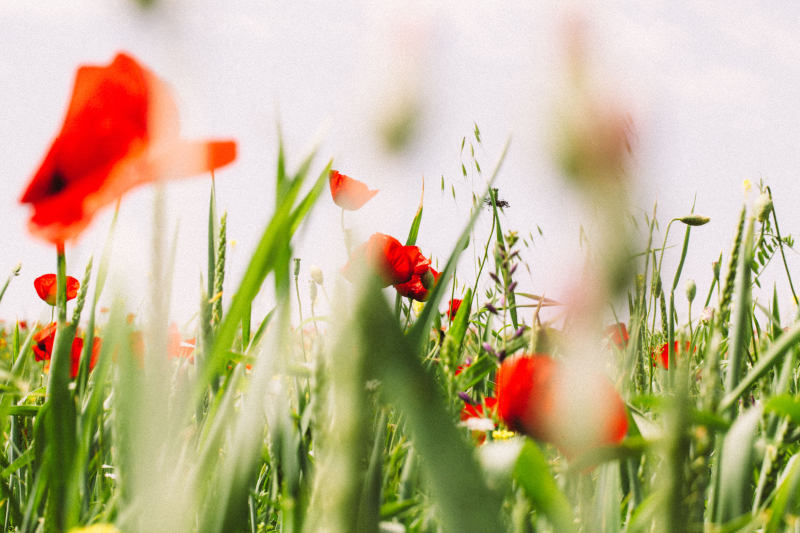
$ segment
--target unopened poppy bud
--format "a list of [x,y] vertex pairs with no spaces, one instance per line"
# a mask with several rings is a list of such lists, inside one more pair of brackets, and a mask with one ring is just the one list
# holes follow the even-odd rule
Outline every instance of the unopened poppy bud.
[[423,286],[426,290],[432,288],[435,282],[435,278],[430,268],[425,271],[425,272],[420,278]]
[[691,303],[695,299],[697,289],[695,281],[690,279],[687,282],[685,287],[687,300]]
[[710,218],[705,216],[693,214],[679,218],[679,221],[690,226],[701,226],[707,224],[710,220]]
[[323,273],[321,269],[316,265],[312,265],[309,270],[310,277],[317,285],[322,285],[324,281]]
[[756,201],[754,205],[754,211],[759,221],[762,222],[766,221],[773,207],[773,203],[771,198],[767,192],[760,194]]

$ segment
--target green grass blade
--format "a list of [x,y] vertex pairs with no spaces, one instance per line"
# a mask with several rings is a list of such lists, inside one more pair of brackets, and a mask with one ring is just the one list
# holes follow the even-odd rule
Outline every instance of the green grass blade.
[[526,439],[525,443],[516,462],[514,469],[514,478],[522,489],[535,508],[545,515],[557,531],[566,533],[576,531],[573,518],[571,505],[556,483],[545,457],[533,441]]
[[764,530],[764,533],[777,533],[784,522],[785,513],[790,506],[791,501],[796,508],[797,503],[798,489],[800,485],[800,455],[794,454],[788,462],[779,482],[773,503],[770,507],[769,520]]
[[377,287],[377,280],[373,280],[369,290],[365,291],[358,306],[356,316],[360,318],[357,325],[369,356],[365,362],[369,366],[368,375],[381,379],[383,396],[404,415],[429,483],[438,508],[443,530],[450,531],[483,533],[496,530],[499,521],[500,499],[487,487],[473,454],[461,431],[455,425],[455,416],[448,411],[432,376],[423,368],[408,339],[403,336],[387,304]]
[[752,487],[754,459],[754,447],[762,412],[761,407],[753,407],[738,417],[725,437],[722,447],[722,454],[719,460],[719,482],[717,488],[719,495],[716,522],[721,524],[728,522],[750,511],[752,499]]

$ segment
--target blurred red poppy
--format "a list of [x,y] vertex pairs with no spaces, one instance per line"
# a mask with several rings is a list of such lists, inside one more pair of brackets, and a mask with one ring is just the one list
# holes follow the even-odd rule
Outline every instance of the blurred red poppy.
[[[665,369],[669,369],[669,356],[668,343],[663,343],[658,348],[651,351],[651,358],[652,364],[655,368],[659,363]],[[673,347],[676,361],[684,354],[688,354],[691,347],[690,341],[686,341],[683,346],[683,350],[681,350],[678,341],[674,341]]]
[[[57,278],[56,274],[45,274],[35,279],[33,283],[36,291],[39,297],[53,307],[56,303],[57,297]],[[75,277],[66,276],[67,294],[67,301],[74,299],[77,295],[80,287],[80,283]]]
[[452,320],[454,318],[458,311],[462,302],[462,299],[452,299],[449,304],[449,307],[447,313],[448,318]]
[[[567,456],[576,456],[586,450],[597,446],[617,443],[623,439],[627,431],[628,423],[625,408],[621,398],[610,382],[603,376],[588,375],[577,378],[576,383],[584,387],[581,391],[571,386],[570,380],[573,376],[566,375],[559,363],[547,356],[537,354],[505,358],[496,375],[496,391],[498,416],[510,428],[539,440],[556,444]],[[576,419],[577,415],[584,415],[586,419]]]
[[175,323],[171,323],[169,327],[168,338],[168,356],[174,358],[188,359],[190,363],[194,363],[193,353],[195,348],[196,342],[196,338],[187,339],[183,339]]
[[120,52],[108,66],[82,65],[77,71],[70,103],[62,126],[39,168],[23,193],[20,202],[32,204],[29,228],[32,233],[55,244],[74,238],[87,226],[98,209],[113,202],[131,188],[158,179],[191,176],[221,167],[233,161],[236,156],[236,144],[232,141],[187,141],[179,138],[179,123],[176,105],[166,84],[128,55]]
[[384,287],[393,284],[404,283],[410,280],[414,272],[415,265],[412,247],[403,246],[396,238],[380,233],[375,233],[364,243],[354,250],[348,262],[342,270],[346,278],[352,282],[357,282],[358,268],[366,264],[381,277]]
[[613,325],[612,325],[605,328],[605,333],[610,342],[614,344],[617,348],[621,350],[625,348],[629,340],[629,335],[625,323],[618,323]]
[[497,399],[494,397],[485,397],[483,404],[469,404],[465,402],[465,406],[462,409],[460,415],[460,420],[464,421],[470,418],[491,418],[491,413],[484,413],[484,406],[487,411],[494,411],[497,404]]
[[371,190],[362,182],[340,173],[335,170],[331,170],[329,176],[329,183],[332,196],[334,203],[340,207],[347,210],[356,210],[360,208],[380,191],[376,190]]
[[[44,370],[48,372],[57,326],[55,322],[38,331],[33,336],[33,344],[32,348],[37,361],[45,361]],[[83,349],[84,339],[75,336],[71,349],[71,378],[75,378],[78,374],[82,349]],[[91,370],[95,367],[101,344],[100,338],[95,337],[93,343],[89,369]]]

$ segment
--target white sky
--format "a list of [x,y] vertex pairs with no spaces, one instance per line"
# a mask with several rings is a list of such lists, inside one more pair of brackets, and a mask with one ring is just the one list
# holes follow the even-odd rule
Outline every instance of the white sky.
[[[49,319],[49,308],[35,296],[32,280],[55,269],[55,254],[50,246],[27,236],[28,210],[16,202],[61,125],[78,64],[107,64],[118,50],[127,50],[173,87],[181,112],[184,136],[237,138],[240,156],[235,164],[217,173],[218,206],[228,211],[230,259],[226,290],[232,292],[271,212],[278,123],[282,128],[290,162],[297,162],[319,141],[318,173],[330,157],[337,169],[382,191],[360,211],[347,214],[346,222],[364,237],[378,230],[403,239],[417,205],[421,178],[426,177],[425,213],[418,243],[425,253],[443,262],[468,215],[470,185],[461,178],[460,142],[478,123],[484,143],[475,153],[488,175],[509,136],[512,146],[497,184],[510,204],[503,228],[545,233],[523,254],[533,273],[518,273],[523,288],[559,298],[579,265],[579,225],[587,222],[572,191],[564,185],[550,158],[549,132],[563,74],[560,32],[566,11],[555,1],[361,2],[171,1],[145,13],[130,1],[88,0],[69,3],[21,1],[0,6],[0,96],[1,195],[0,278],[20,260],[24,268],[0,304],[0,319]],[[630,110],[636,123],[638,142],[634,188],[636,206],[649,213],[657,199],[661,222],[687,213],[696,194],[696,211],[711,217],[712,223],[694,232],[684,277],[694,277],[703,296],[710,282],[710,264],[730,243],[743,194],[741,181],[765,179],[772,187],[783,234],[798,234],[800,215],[793,202],[800,194],[800,105],[800,5],[735,2],[619,2],[572,6],[586,17],[598,83]],[[178,252],[173,289],[173,315],[183,322],[197,309],[201,274],[206,264],[206,221],[209,178],[200,177],[167,184],[170,228],[178,227]],[[112,265],[115,280],[125,283],[132,311],[146,312],[152,190],[148,185],[124,197]],[[338,212],[326,191],[297,240],[306,291],[308,266],[318,263],[332,282],[345,259]],[[421,107],[421,128],[407,151],[393,155],[382,149],[377,126],[398,95],[416,95]],[[68,251],[68,273],[80,278],[88,256],[99,255],[110,219],[109,207]],[[673,271],[679,246],[665,258],[665,269]],[[797,254],[790,253],[790,263],[800,282]],[[778,282],[785,303],[789,301],[787,284]],[[672,244],[680,243],[683,230],[677,227]],[[446,194],[439,193],[440,176],[447,182]],[[475,191],[484,189],[479,177],[473,177]],[[484,235],[489,225],[479,225],[478,236]],[[456,186],[456,203],[448,191]]]

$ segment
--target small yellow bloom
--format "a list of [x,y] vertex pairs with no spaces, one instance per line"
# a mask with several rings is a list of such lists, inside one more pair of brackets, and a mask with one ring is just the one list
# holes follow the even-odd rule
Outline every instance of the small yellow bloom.
[[750,191],[752,187],[752,184],[750,180],[748,179],[744,179],[743,182],[743,188],[745,193],[746,193]]
[[425,304],[422,302],[414,301],[412,305],[413,305],[413,309],[416,315],[422,314],[421,313]]
[[515,436],[514,432],[507,430],[494,430],[492,433],[493,440],[507,440]]

